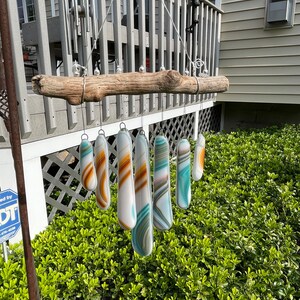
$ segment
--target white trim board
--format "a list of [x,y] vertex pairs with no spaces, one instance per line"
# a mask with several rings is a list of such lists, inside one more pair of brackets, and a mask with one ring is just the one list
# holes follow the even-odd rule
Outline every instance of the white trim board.
[[[30,143],[22,145],[23,160],[28,160],[36,157],[40,157],[45,155],[76,146],[80,144],[81,138],[83,131],[71,133]],[[187,114],[194,113],[198,111],[213,107],[216,103],[213,101],[207,101],[200,104],[191,105],[184,107],[177,108],[144,116],[140,116],[132,119],[123,120],[128,130],[130,130],[143,127],[173,118]],[[116,134],[119,130],[121,121],[105,125],[101,128],[105,131],[105,136],[110,136]],[[97,138],[100,127],[88,129],[84,132],[88,135],[90,141],[93,141]]]

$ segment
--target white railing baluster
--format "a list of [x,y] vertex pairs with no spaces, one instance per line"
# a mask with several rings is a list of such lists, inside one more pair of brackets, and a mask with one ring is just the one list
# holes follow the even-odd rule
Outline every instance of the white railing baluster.
[[[36,21],[37,28],[38,44],[37,50],[38,54],[39,68],[40,73],[52,75],[49,44],[48,31],[45,3],[44,1],[34,0],[35,7]],[[54,107],[53,100],[48,98],[49,97],[44,97],[44,103],[46,122],[47,130],[48,134],[52,133],[56,130],[57,126],[56,121],[56,116]]]
[[[72,76],[72,68],[73,62],[72,55],[71,38],[71,34],[68,20],[69,8],[68,1],[64,0],[59,2],[60,27],[61,41],[62,51],[62,55],[64,71],[64,76]],[[68,129],[72,129],[76,126],[78,122],[77,111],[76,107],[67,104]]]
[[213,53],[212,50],[213,32],[213,8],[209,8],[209,29],[208,42],[207,40],[208,46],[208,59],[207,66],[209,73],[209,75],[212,75],[213,70],[212,69],[212,57]]
[[[150,72],[155,72],[156,70],[156,48],[155,39],[156,35],[155,30],[156,13],[155,6],[155,0],[149,0],[149,54]],[[155,94],[150,94],[149,112],[153,111],[156,107],[156,101],[157,95]]]
[[[134,1],[127,1],[127,13],[126,17],[127,29],[127,56],[126,54],[127,60],[128,72],[134,72],[135,70],[135,39],[134,18]],[[136,96],[131,95],[129,96],[128,115],[131,117],[135,115],[136,111],[135,106]]]
[[[182,74],[184,74],[186,69],[186,34],[187,14],[187,7],[186,2],[185,0],[181,0],[181,10],[182,8],[181,17],[181,28],[180,32],[183,43],[181,43],[181,65],[180,70]],[[185,101],[186,95],[182,94],[181,96],[180,94],[180,106],[185,104]]]
[[[158,24],[158,58],[159,68],[164,68],[165,66],[165,36],[164,34],[165,30],[164,26],[165,18],[164,10],[165,10],[163,1],[159,1]],[[163,101],[164,103],[165,95],[161,93],[159,95],[159,99],[158,110],[162,110],[164,106]]]
[[[192,36],[192,43],[191,58],[193,62],[196,62],[197,58],[198,46],[198,39],[199,23],[194,23],[193,31]],[[195,7],[193,13],[193,22],[199,22],[199,7]],[[189,98],[191,98],[191,103],[197,101],[198,95],[193,95]],[[197,72],[194,65],[193,70],[190,71],[192,72]],[[195,76],[193,75],[195,74],[191,73],[192,76]]]
[[[144,69],[144,72],[146,72],[146,42],[145,38],[146,26],[145,20],[146,22],[145,16],[146,18],[145,1],[143,0],[139,0],[138,3],[139,7],[138,9],[138,13],[139,43],[139,68],[141,65]],[[142,95],[138,98],[140,98],[140,107],[139,112],[140,114],[144,114],[146,110],[146,95]]]
[[[119,0],[114,0],[113,7],[113,16],[114,44],[115,66],[115,72],[117,67],[118,66],[123,73],[123,62],[122,47],[121,26],[121,1]],[[124,99],[125,97],[121,95],[122,96],[116,96],[116,103],[117,119],[122,118],[125,116],[124,107],[123,102],[124,104]]]
[[12,43],[12,54],[14,62],[14,75],[16,83],[16,94],[18,103],[21,132],[21,136],[23,139],[27,138],[31,135],[32,131],[29,111],[27,102],[28,98],[26,81],[24,63],[23,59],[22,46],[19,25],[18,27],[19,21],[17,3],[16,1],[7,1],[9,13],[10,27]]
[[[108,54],[107,33],[107,25],[105,20],[106,14],[106,1],[99,1],[98,4],[99,23],[99,27],[100,29],[102,25],[102,29],[99,36],[100,61],[101,69],[101,74],[108,74],[109,72],[108,59]],[[108,120],[110,117],[110,97],[106,97],[103,101],[102,99],[102,104],[103,120]]]
[[[191,60],[192,58],[192,50],[193,46],[192,33],[188,32],[187,33],[186,48],[188,55],[187,67],[189,72],[190,72],[189,76],[193,76],[193,68]],[[187,11],[188,16],[187,21],[188,19],[187,26],[192,26],[193,22],[193,10],[192,5],[189,5]],[[189,104],[191,101],[191,95],[186,95],[185,98],[185,104]],[[192,30],[194,29],[193,27]]]
[[[173,29],[174,47],[174,69],[178,71],[180,71],[180,36],[178,35],[180,32],[180,0],[175,0],[174,7],[174,24],[176,28],[176,31],[174,27]],[[175,95],[177,94],[173,95],[173,106],[175,107],[178,105],[179,95]]]
[[213,27],[212,44],[212,54],[211,71],[211,76],[215,76],[216,74],[216,56],[216,52],[217,34],[217,27],[218,13],[219,12],[215,11],[213,13]]
[[[173,17],[173,5],[171,0],[165,0],[165,3],[169,13],[165,13],[166,25],[166,34],[167,32],[166,39],[166,69],[170,70],[173,69],[172,63],[173,59],[172,57],[173,51],[172,46],[173,38],[172,34],[173,30],[173,25],[172,21]],[[170,108],[172,95],[168,93],[166,96],[166,109]]]

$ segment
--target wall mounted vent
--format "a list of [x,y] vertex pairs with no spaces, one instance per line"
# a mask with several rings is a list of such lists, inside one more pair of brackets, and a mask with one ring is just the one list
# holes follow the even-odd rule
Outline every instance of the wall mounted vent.
[[293,21],[294,9],[294,0],[266,0],[266,16],[265,23],[267,28],[270,28],[284,26],[292,26]]
[[277,22],[288,22],[289,12],[288,8],[289,4],[289,1],[285,0],[278,1],[274,0],[269,0],[269,2],[267,12],[267,21],[268,23]]

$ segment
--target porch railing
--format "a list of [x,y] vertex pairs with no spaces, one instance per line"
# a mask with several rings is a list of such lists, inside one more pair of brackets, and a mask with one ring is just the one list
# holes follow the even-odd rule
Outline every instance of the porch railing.
[[[21,35],[17,25],[19,21],[17,1],[9,1],[9,10],[12,29],[13,46],[21,128],[23,142],[29,142],[81,130],[83,126],[82,115],[88,129],[96,127],[101,123],[106,124],[181,107],[186,107],[198,103],[201,110],[200,102],[214,100],[215,94],[198,96],[157,94],[138,96],[126,96],[108,97],[100,103],[89,103],[81,107],[73,107],[60,100],[56,100],[35,95],[31,91],[30,82],[26,82],[25,71],[30,63],[35,73],[42,73],[66,76],[72,76],[72,66],[75,59],[88,67],[88,73],[92,75],[96,64],[102,74],[116,72],[117,66],[124,72],[138,71],[141,66],[151,73],[162,68],[177,70],[184,74],[187,70],[191,76],[193,71],[191,61],[199,60],[204,63],[197,72],[202,72],[207,69],[209,75],[217,75],[221,11],[209,1],[200,1],[199,7],[192,4],[198,1],[174,0],[123,1],[119,0],[108,1],[79,0],[77,8],[73,7],[68,0],[58,1],[53,9],[48,2],[35,0],[35,21],[23,24]],[[2,140],[9,140],[1,123]],[[91,55],[93,40],[96,46]],[[29,49],[30,54],[24,53],[24,49]],[[78,18],[75,16],[79,8]],[[6,146],[5,141],[0,147]],[[51,14],[46,12],[51,8]],[[27,59],[24,64],[23,57]]]
[[[79,181],[78,166],[78,146],[84,126],[91,141],[96,139],[100,126],[104,129],[110,145],[111,157],[111,172],[114,173],[116,165],[114,136],[118,132],[120,122],[124,121],[128,129],[133,133],[138,129],[143,128],[151,143],[158,129],[162,127],[172,146],[181,136],[195,139],[199,130],[217,130],[221,114],[220,106],[214,107],[216,94],[193,95],[153,94],[149,95],[108,97],[99,103],[88,103],[81,106],[70,106],[64,100],[45,98],[32,92],[28,70],[32,73],[43,73],[61,76],[73,76],[72,67],[75,59],[88,68],[88,73],[92,75],[96,65],[102,74],[117,72],[118,68],[125,72],[139,71],[142,66],[147,72],[159,71],[161,68],[174,69],[188,76],[207,72],[209,76],[218,74],[221,11],[208,0],[195,1],[177,0],[116,0],[112,1],[78,0],[80,7],[69,5],[78,1],[61,0],[52,0],[56,7],[49,6],[50,0],[35,0],[35,21],[24,23],[20,33],[17,1],[8,1],[17,91],[17,96],[21,127],[23,160],[25,175],[31,236],[42,231],[57,213],[64,213],[71,209],[75,200],[86,198],[90,194],[81,193],[82,187]],[[2,119],[0,119],[0,168],[6,172],[0,172],[0,184],[2,189],[9,188],[15,190],[14,170],[8,135]],[[192,67],[195,61],[200,62],[198,70]],[[95,40],[96,48],[91,52]],[[74,17],[81,11],[79,18]]]

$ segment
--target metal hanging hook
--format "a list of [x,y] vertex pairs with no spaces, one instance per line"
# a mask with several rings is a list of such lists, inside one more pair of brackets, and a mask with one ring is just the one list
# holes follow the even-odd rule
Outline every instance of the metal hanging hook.
[[101,129],[98,131],[98,135],[102,135],[105,136],[105,131],[102,129]]
[[120,126],[120,130],[126,130],[127,128],[126,129],[126,124],[123,122],[121,122],[119,128]]

